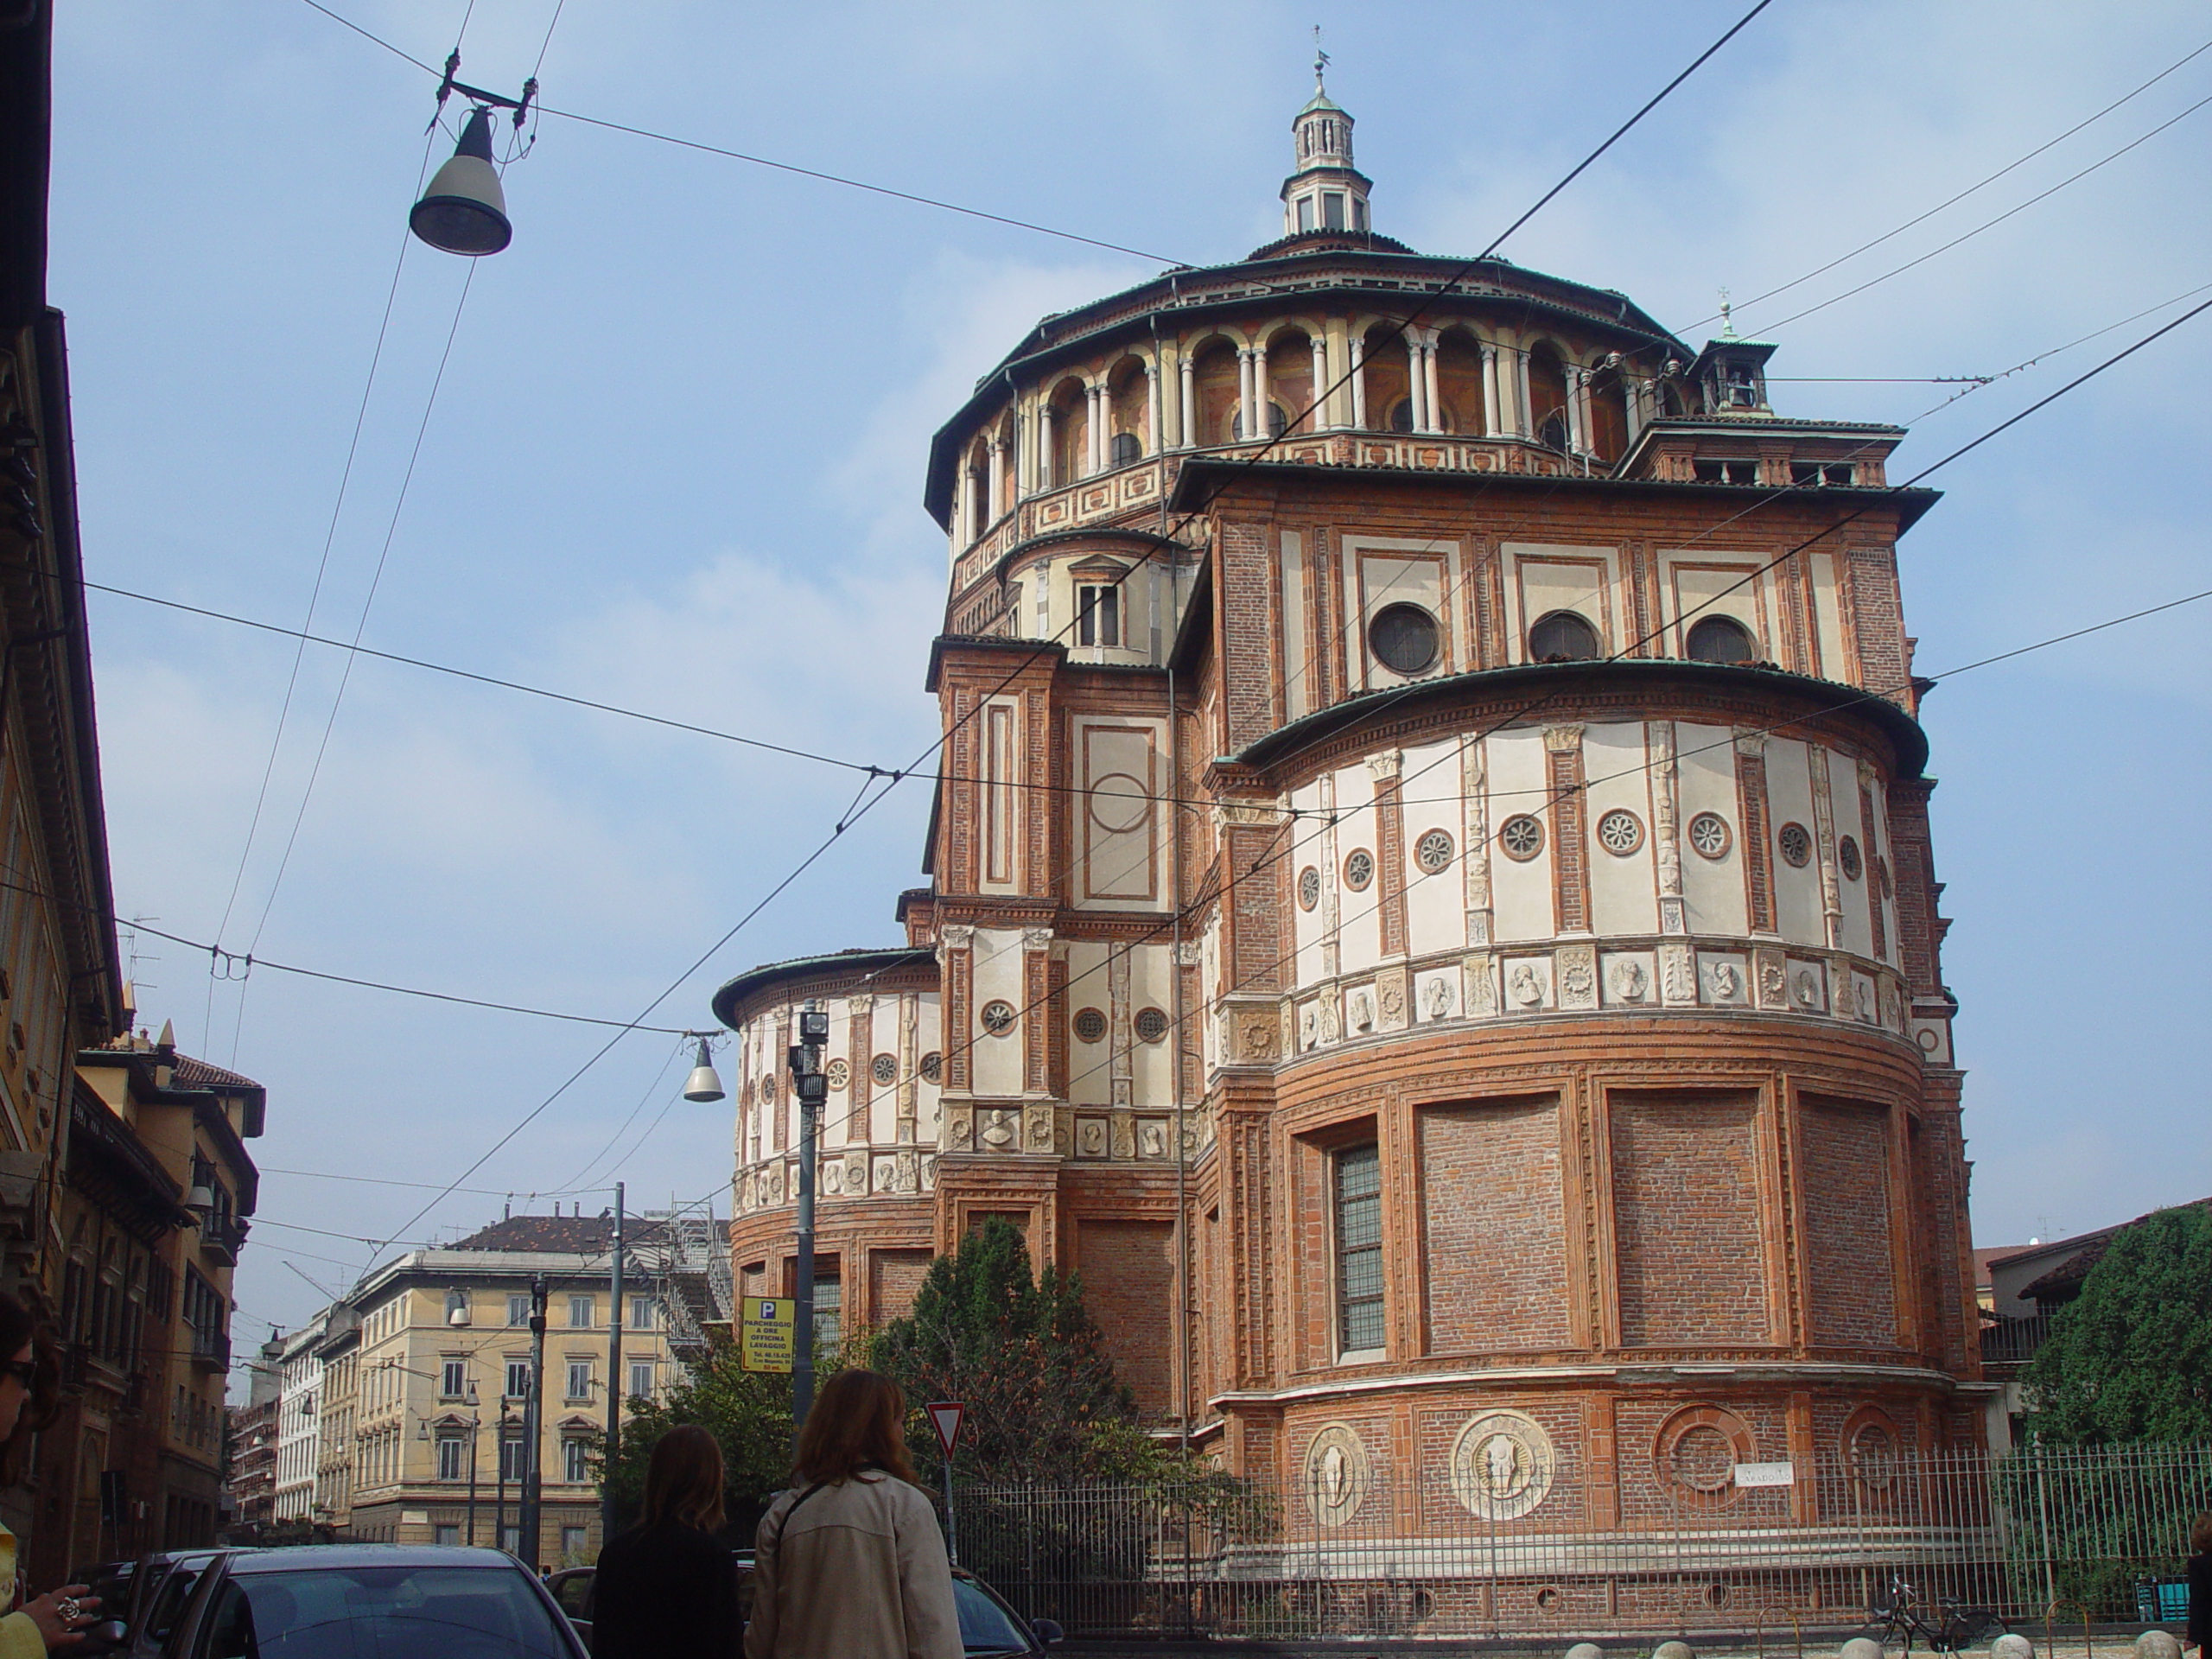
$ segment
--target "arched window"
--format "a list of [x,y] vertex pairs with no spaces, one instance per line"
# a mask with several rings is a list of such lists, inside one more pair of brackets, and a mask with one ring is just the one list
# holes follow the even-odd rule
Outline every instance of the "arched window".
[[[1288,421],[1287,411],[1279,404],[1270,402],[1268,406],[1268,435],[1270,438],[1281,436],[1287,428]],[[1236,439],[1240,441],[1256,434],[1247,433],[1244,410],[1240,404],[1236,418],[1234,431]]]
[[1697,620],[1688,632],[1687,655],[1691,660],[1719,664],[1748,664],[1757,659],[1757,645],[1747,628],[1732,618],[1713,614]]
[[1125,431],[1114,434],[1111,442],[1111,464],[1116,467],[1133,464],[1142,457],[1142,443],[1134,433]]
[[1544,444],[1563,452],[1568,448],[1570,428],[1567,414],[1567,393],[1565,368],[1559,352],[1548,342],[1540,342],[1529,352],[1527,365],[1531,429]]
[[1576,613],[1563,610],[1552,612],[1539,620],[1529,631],[1529,659],[1539,663],[1591,659],[1600,655],[1600,641],[1596,629],[1584,618]]
[[1389,429],[1393,433],[1411,434],[1414,429],[1413,405],[1410,399],[1400,399],[1391,409],[1389,418]]

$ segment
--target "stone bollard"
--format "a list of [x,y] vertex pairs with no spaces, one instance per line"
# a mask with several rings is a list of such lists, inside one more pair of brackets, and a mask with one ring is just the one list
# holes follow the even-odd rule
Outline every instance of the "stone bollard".
[[2035,1649],[2028,1637],[2017,1632],[2007,1632],[1996,1638],[1991,1644],[1992,1659],[2035,1659]]
[[1884,1659],[1884,1649],[1879,1642],[1872,1637],[1858,1637],[1845,1642],[1840,1651],[1840,1659]]
[[2164,1629],[2151,1629],[2145,1631],[2136,1638],[2134,1646],[2138,1659],[2180,1659],[2181,1647],[2177,1638]]
[[1695,1659],[1694,1652],[1687,1643],[1676,1639],[1661,1643],[1654,1651],[1652,1659]]
[[1571,1646],[1565,1656],[1565,1659],[1604,1659],[1603,1651],[1596,1643],[1583,1641]]

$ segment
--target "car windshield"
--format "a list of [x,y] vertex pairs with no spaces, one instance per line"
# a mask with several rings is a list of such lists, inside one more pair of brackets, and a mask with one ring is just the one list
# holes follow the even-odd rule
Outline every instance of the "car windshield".
[[963,1647],[969,1655],[1014,1653],[1025,1654],[1033,1651],[1029,1639],[1008,1614],[990,1595],[972,1581],[957,1577],[954,1581],[955,1599]]
[[214,1616],[207,1659],[566,1659],[571,1650],[556,1632],[551,1614],[518,1572],[495,1568],[372,1567],[242,1574],[226,1585]]

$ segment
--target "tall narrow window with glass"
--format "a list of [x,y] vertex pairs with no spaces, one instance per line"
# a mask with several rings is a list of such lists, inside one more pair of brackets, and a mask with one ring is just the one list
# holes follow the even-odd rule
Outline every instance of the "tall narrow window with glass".
[[1113,584],[1084,585],[1077,588],[1077,643],[1081,645],[1120,646],[1120,587]]
[[1338,1348],[1344,1353],[1379,1351],[1385,1345],[1379,1152],[1375,1145],[1338,1151],[1333,1160],[1336,1279]]

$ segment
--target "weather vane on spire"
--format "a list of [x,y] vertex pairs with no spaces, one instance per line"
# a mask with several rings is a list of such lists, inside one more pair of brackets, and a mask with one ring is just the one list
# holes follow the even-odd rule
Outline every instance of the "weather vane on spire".
[[1314,66],[1318,91],[1323,87],[1324,73],[1331,60],[1329,55],[1321,47],[1321,26],[1316,24],[1313,30],[1316,52]]
[[1737,338],[1732,323],[1732,308],[1728,288],[1723,287],[1719,289],[1719,314],[1723,325],[1721,339],[1732,341]]

